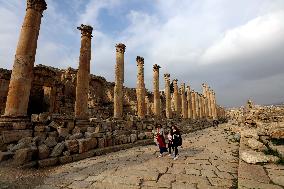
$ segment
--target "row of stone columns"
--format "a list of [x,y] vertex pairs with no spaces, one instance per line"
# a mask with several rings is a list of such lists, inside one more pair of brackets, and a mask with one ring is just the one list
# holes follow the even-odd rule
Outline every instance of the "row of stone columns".
[[[33,70],[37,45],[42,15],[43,12],[47,7],[45,0],[27,0],[27,5],[26,14],[22,28],[18,44],[10,82],[5,111],[5,116],[26,116],[27,112],[30,92],[33,75]],[[180,91],[177,83],[177,79],[173,80],[174,91],[173,93],[174,107],[172,112],[171,102],[170,79],[170,74],[164,74],[165,84],[166,108],[166,118],[173,118],[173,113],[178,117],[195,119],[204,118],[211,118],[216,119],[218,114],[217,109],[215,94],[206,84],[203,84],[203,95],[199,94],[195,91],[191,91],[189,86],[185,88],[185,83],[181,84]],[[77,74],[76,99],[75,106],[75,117],[79,120],[84,120],[88,119],[88,99],[91,52],[91,42],[93,27],[86,25],[82,25],[78,28],[81,32],[81,44],[79,62],[79,68]],[[123,95],[124,73],[124,55],[126,46],[121,43],[116,45],[115,83],[114,90],[114,118],[122,119],[123,115]],[[144,58],[138,56],[136,59],[138,68],[136,93],[137,95],[137,113],[139,118],[144,118],[150,111],[150,104],[149,99],[146,94],[144,79]],[[160,66],[156,64],[153,67],[154,116],[161,117],[161,104],[159,86],[159,72]]]

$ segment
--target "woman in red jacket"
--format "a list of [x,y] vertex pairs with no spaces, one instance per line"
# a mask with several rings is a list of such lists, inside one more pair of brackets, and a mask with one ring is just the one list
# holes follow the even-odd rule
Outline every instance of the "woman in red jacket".
[[159,158],[162,157],[164,152],[167,152],[166,144],[164,136],[158,132],[156,137],[160,151],[160,155],[158,156]]

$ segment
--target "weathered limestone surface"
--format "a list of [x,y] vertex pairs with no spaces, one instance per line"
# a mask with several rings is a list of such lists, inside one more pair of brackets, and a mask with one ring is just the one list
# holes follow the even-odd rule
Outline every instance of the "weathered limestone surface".
[[77,74],[76,96],[75,107],[75,115],[76,119],[80,119],[84,120],[88,119],[89,115],[88,110],[88,105],[89,83],[90,68],[91,52],[91,44],[92,32],[93,28],[91,26],[85,25],[82,24],[81,26],[77,28],[77,29],[81,31],[81,45],[79,63],[79,68]]
[[37,42],[41,23],[42,13],[47,7],[45,0],[37,0],[33,1],[27,0],[27,6],[26,13],[22,27],[18,43],[10,82],[5,111],[5,116],[26,116],[27,114],[30,93],[33,76],[33,69],[34,65],[37,46]]
[[182,117],[185,119],[189,118],[188,117],[188,111],[187,102],[185,94],[186,90],[185,92],[185,84],[183,84],[185,83],[181,84],[181,96],[182,112]]
[[144,118],[146,113],[145,95],[146,92],[144,80],[144,58],[139,56],[138,55],[136,59],[137,63],[138,70],[137,79],[137,86],[136,90],[137,98],[137,114],[139,118]]
[[191,96],[192,110],[192,119],[195,119],[193,120],[197,119],[196,104],[196,92],[194,91],[191,92]]
[[166,117],[168,118],[172,118],[172,113],[171,102],[171,98],[170,83],[170,74],[164,74],[165,84],[165,90],[166,106]]
[[187,86],[186,89],[186,96],[187,94],[186,98],[187,102],[187,106],[188,110],[187,111],[189,120],[190,119],[192,119],[192,106],[191,99],[192,101],[191,96],[192,95],[190,90],[190,86]]
[[154,101],[154,114],[156,117],[160,117],[161,112],[160,107],[160,99],[159,82],[159,72],[160,66],[156,64],[153,67],[153,85]]
[[177,82],[179,81],[176,79],[174,79],[173,81],[174,93],[173,92],[174,107],[175,115],[178,117],[180,117],[181,110],[180,103],[181,105],[180,101],[180,98],[178,84]]
[[114,97],[114,117],[117,118],[122,118],[123,114],[123,92],[124,74],[124,59],[125,47],[127,47],[123,44],[121,43],[116,45],[116,59],[115,74],[115,78]]

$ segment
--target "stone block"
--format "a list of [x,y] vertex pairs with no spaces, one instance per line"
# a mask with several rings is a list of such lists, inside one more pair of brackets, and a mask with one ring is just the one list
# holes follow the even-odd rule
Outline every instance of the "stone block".
[[46,139],[47,135],[47,133],[45,132],[34,132],[34,136],[37,137],[38,137],[43,141]]
[[38,147],[38,155],[39,159],[45,159],[49,157],[50,151],[50,150],[47,145],[43,144],[39,146]]
[[83,134],[81,133],[77,133],[72,135],[68,138],[71,140],[75,139],[79,139],[83,138]]
[[137,141],[137,135],[135,134],[131,134],[130,137],[130,142],[133,143]]
[[58,132],[56,131],[50,131],[52,132],[48,132],[48,136],[53,137],[58,137]]
[[66,138],[69,134],[69,129],[68,128],[58,127],[57,129],[59,136]]
[[141,140],[145,139],[146,137],[145,133],[143,132],[142,132],[138,134],[138,139]]
[[87,132],[92,133],[94,133],[96,129],[96,127],[88,127],[87,130]]
[[61,156],[63,157],[59,157],[59,162],[62,164],[71,163],[73,160],[71,156]]
[[55,157],[51,158],[40,160],[38,162],[39,167],[42,167],[40,168],[44,167],[53,166],[57,164],[58,162],[58,157]]
[[14,122],[13,124],[13,128],[14,130],[18,130],[31,129],[32,127],[32,123],[28,122]]
[[14,159],[14,163],[17,165],[22,165],[33,160],[33,158],[34,160],[37,154],[37,148],[23,148],[25,149],[20,149],[15,152]]
[[14,153],[12,152],[0,152],[0,162],[3,161],[5,161],[12,158],[14,155]]
[[65,143],[65,145],[67,149],[70,153],[78,153],[79,151],[79,145],[77,140],[66,140]]
[[71,131],[74,129],[75,125],[74,121],[68,121],[67,126],[68,130]]
[[57,146],[57,139],[58,138],[54,137],[49,136],[49,138],[48,136],[44,142],[44,144],[46,144],[49,148],[50,146],[50,148],[55,146],[56,144]]
[[79,148],[79,152],[80,154],[88,151],[97,147],[97,139],[95,138],[89,138],[87,139],[78,139]]
[[31,117],[31,121],[34,122],[39,122],[39,115],[37,114],[32,114]]
[[52,121],[48,126],[53,128],[56,129],[61,126],[54,121]]
[[27,137],[31,137],[32,135],[32,130],[12,130],[10,131],[3,131],[2,134],[3,139],[4,143],[9,144],[9,143],[16,142],[23,138]]
[[38,121],[44,123],[48,122],[50,119],[49,113],[40,113],[38,116]]
[[153,133],[151,132],[145,132],[146,138],[147,139],[152,139],[153,137]]
[[46,130],[46,126],[42,125],[38,126],[35,126],[34,129],[35,132],[45,132]]
[[105,146],[105,139],[103,138],[99,138],[97,139],[98,141],[98,148],[104,148]]
[[52,157],[57,157],[61,155],[65,147],[65,143],[63,142],[59,143],[53,148],[53,149],[50,155]]
[[88,158],[93,157],[95,155],[95,151],[93,150],[89,151],[84,153],[71,155],[73,156],[72,157],[73,161],[77,161]]

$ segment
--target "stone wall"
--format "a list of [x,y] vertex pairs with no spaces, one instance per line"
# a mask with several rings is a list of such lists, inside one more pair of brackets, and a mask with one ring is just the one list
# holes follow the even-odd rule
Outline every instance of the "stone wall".
[[[76,76],[77,70],[72,68],[67,68],[66,70],[62,70],[42,65],[37,65],[34,69],[34,76],[29,102],[28,115],[46,112],[74,115],[75,98],[76,88]],[[113,116],[114,83],[106,81],[106,79],[99,76],[91,75],[90,80],[90,87],[88,101],[90,117],[95,117],[105,119]],[[136,90],[137,89],[124,87],[124,115],[137,115]],[[11,72],[10,70],[0,69],[0,110],[2,115],[4,112],[6,99]],[[161,95],[162,117],[165,117],[165,97],[163,92]],[[149,97],[150,102],[153,103],[153,94],[147,90],[146,93]]]

